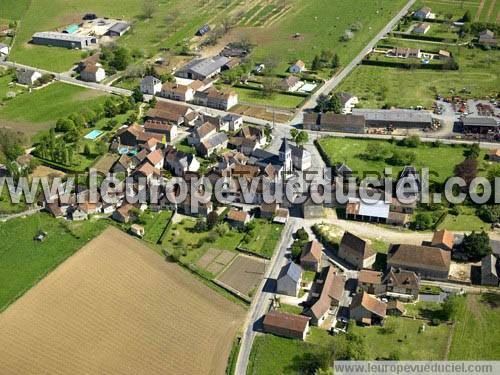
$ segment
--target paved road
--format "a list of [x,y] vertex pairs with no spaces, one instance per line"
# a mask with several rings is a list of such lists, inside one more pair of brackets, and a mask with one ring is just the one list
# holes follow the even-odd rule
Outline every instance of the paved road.
[[255,324],[269,309],[274,293],[264,290],[267,280],[272,279],[276,279],[280,271],[286,260],[285,255],[292,241],[292,235],[295,230],[295,219],[291,217],[288,221],[283,230],[282,239],[278,246],[278,249],[268,265],[265,276],[254,297],[244,326],[240,345],[240,349],[235,370],[235,374],[240,375],[245,375],[253,342],[256,335]]
[[[301,110],[308,110],[312,109],[316,106],[316,102],[319,95],[329,93],[335,89],[345,77],[351,73],[351,72],[376,45],[380,40],[396,26],[400,19],[404,17],[413,5],[416,0],[409,0],[407,4],[401,10],[367,45],[351,62],[340,71],[340,73],[330,79],[305,102]],[[303,111],[299,111],[290,124],[301,124],[303,119]]]

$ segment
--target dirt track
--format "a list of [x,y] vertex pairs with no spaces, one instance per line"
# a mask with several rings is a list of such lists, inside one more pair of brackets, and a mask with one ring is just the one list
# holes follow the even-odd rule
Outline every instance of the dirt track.
[[116,229],[110,228],[64,263],[0,315],[0,374],[87,374],[91,373],[122,374],[223,374],[235,332],[242,323],[244,310],[202,284],[176,265],[166,263],[163,259],[141,243]]

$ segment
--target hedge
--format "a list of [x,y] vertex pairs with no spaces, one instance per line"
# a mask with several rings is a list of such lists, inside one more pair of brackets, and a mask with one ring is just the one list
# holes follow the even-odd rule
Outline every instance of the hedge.
[[377,66],[398,68],[405,69],[420,69],[441,70],[458,70],[458,66],[454,69],[452,69],[453,65],[441,64],[416,64],[399,62],[385,61],[372,60],[364,59],[362,61],[362,65],[366,65]]
[[443,42],[447,42],[456,43],[458,39],[456,38],[447,38],[432,36],[420,35],[412,34],[408,34],[400,32],[393,32],[392,31],[391,36],[404,39],[409,39],[427,41]]

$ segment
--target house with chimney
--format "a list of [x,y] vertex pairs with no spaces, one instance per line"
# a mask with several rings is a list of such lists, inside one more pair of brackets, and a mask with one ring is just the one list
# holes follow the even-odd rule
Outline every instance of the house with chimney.
[[339,257],[359,270],[372,267],[376,259],[376,254],[368,242],[353,234],[346,231],[343,236],[339,247],[338,254]]
[[362,292],[355,295],[352,300],[350,307],[350,318],[354,320],[359,324],[368,326],[373,325],[383,325],[387,312],[387,305],[373,296],[365,292]]

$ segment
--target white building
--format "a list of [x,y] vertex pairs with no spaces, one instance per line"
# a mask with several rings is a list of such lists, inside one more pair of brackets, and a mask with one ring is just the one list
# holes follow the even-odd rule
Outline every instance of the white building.
[[81,71],[80,76],[81,80],[88,82],[101,82],[106,76],[105,70],[104,70],[100,64],[87,64],[83,70]]
[[146,76],[141,80],[140,87],[141,92],[145,94],[151,95],[155,95],[161,92],[162,88],[162,84],[161,80],[157,79],[156,77],[150,76]]
[[0,56],[5,55],[5,56],[9,54],[10,50],[9,46],[4,44],[0,43]]

